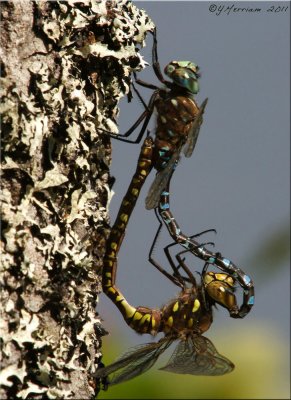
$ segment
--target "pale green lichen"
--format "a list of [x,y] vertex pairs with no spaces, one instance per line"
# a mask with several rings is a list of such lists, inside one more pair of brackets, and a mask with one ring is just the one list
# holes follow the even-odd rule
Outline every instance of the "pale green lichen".
[[[3,142],[3,188],[1,192],[2,218],[4,222],[0,280],[3,290],[1,301],[4,316],[1,322],[2,352],[5,366],[1,372],[1,383],[7,388],[17,387],[14,397],[25,399],[29,397],[72,398],[76,397],[69,385],[73,372],[77,371],[81,386],[86,384],[87,393],[94,394],[94,389],[85,382],[86,376],[95,373],[100,355],[97,327],[101,324],[95,309],[99,282],[95,267],[101,264],[101,258],[104,247],[104,224],[108,222],[108,206],[112,193],[107,184],[110,147],[103,142],[98,126],[117,132],[118,100],[130,91],[131,73],[143,68],[146,64],[136,47],[143,46],[146,33],[153,29],[153,24],[146,14],[126,0],[109,1],[85,1],[47,2],[49,12],[39,9],[42,33],[47,37],[47,54],[35,54],[29,70],[31,78],[31,90],[24,94],[8,76],[1,79],[1,110],[3,125],[7,132]],[[34,381],[28,373],[28,352],[34,356]],[[18,354],[23,363],[9,365],[10,354]],[[64,389],[60,382],[68,382],[68,387]],[[98,242],[98,227],[103,228]]]

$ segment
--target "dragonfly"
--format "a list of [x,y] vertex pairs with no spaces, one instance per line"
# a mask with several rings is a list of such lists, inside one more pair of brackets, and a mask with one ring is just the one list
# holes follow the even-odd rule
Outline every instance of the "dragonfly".
[[[203,116],[208,100],[206,98],[199,107],[194,97],[199,93],[199,87],[200,69],[196,63],[189,61],[172,61],[165,66],[164,73],[170,80],[164,79],[158,59],[156,29],[153,30],[152,64],[154,72],[157,78],[164,86],[160,87],[137,78],[136,74],[134,73],[136,83],[153,91],[153,92],[147,105],[133,83],[132,87],[144,106],[145,110],[131,127],[123,134],[114,134],[104,129],[99,129],[112,137],[123,142],[132,143],[139,143],[146,132],[149,133],[147,129],[150,120],[155,110],[157,115],[153,151],[153,166],[157,173],[145,201],[146,209],[152,209],[158,206],[159,198],[161,193],[172,175],[173,169],[177,164],[183,151],[185,157],[190,157],[195,148],[203,120]],[[143,122],[142,126],[135,141],[128,138],[139,126]]]
[[[165,253],[174,272],[169,273],[153,258],[152,254],[160,231],[163,225],[161,220],[150,251],[149,259],[154,266],[182,290],[180,294],[163,307],[155,309],[144,306],[135,307],[129,303],[116,284],[118,253],[122,243],[128,223],[143,184],[153,166],[153,141],[152,137],[146,137],[142,146],[134,175],[122,202],[121,206],[107,242],[102,275],[102,282],[103,290],[118,308],[127,324],[138,333],[147,333],[154,336],[160,333],[164,333],[164,337],[157,342],[148,343],[137,347],[129,351],[114,363],[104,368],[99,368],[94,376],[102,381],[113,374],[110,384],[117,384],[133,378],[145,372],[152,367],[159,357],[174,341],[180,340],[171,358],[163,370],[170,372],[198,375],[222,375],[232,371],[234,367],[233,363],[218,352],[212,342],[202,334],[210,328],[213,320],[212,307],[216,304],[220,304],[232,314],[237,313],[238,307],[235,292],[236,279],[229,274],[209,272],[207,262],[203,268],[201,283],[197,284],[195,277],[185,263],[180,254],[188,250],[184,251],[177,255],[179,264],[177,267],[170,256],[169,247],[177,243],[175,242],[165,248]],[[180,272],[181,268],[184,272],[185,277]],[[199,247],[204,247],[197,242]]]
[[[106,380],[106,387],[121,383],[134,378],[148,371],[156,362],[162,353],[175,341],[179,341],[167,364],[160,369],[167,372],[196,375],[217,376],[229,373],[234,369],[234,364],[227,358],[220,354],[212,342],[203,335],[210,327],[213,321],[213,306],[219,304],[230,310],[238,307],[235,292],[235,281],[230,275],[206,271],[206,266],[201,275],[201,281],[198,285],[195,277],[181,256],[185,251],[177,253],[178,267],[174,262],[169,252],[169,247],[177,243],[166,246],[165,252],[173,270],[173,275],[164,270],[152,255],[161,228],[159,226],[152,245],[149,257],[150,261],[175,284],[180,287],[181,291],[178,296],[159,309],[154,309],[142,306],[136,308],[129,304],[113,282],[116,295],[116,304],[125,319],[133,329],[139,333],[148,333],[155,337],[160,331],[165,335],[158,341],[139,345],[129,350],[117,360],[108,366],[98,369],[94,375],[94,379]],[[116,275],[117,262],[114,267]],[[180,272],[181,268],[184,272],[185,276]]]

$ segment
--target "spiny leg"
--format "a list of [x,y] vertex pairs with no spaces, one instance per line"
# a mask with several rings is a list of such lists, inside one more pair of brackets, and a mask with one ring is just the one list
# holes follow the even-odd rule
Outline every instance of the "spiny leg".
[[[178,266],[176,266],[170,253],[170,247],[172,247],[178,244],[180,244],[175,241],[165,247],[164,251],[172,267],[174,266],[173,271],[174,269],[174,275],[176,276],[177,274],[181,276],[179,270],[181,266],[184,271],[189,276],[187,277],[182,277],[183,280],[196,285],[196,281],[194,276],[187,266],[186,265],[184,261],[179,255],[191,251],[188,249],[184,250],[180,252],[175,256],[178,262]],[[190,236],[190,238],[196,237],[198,235],[199,237],[202,233],[201,231],[201,233]]]
[[152,90],[159,90],[159,87],[155,85],[144,81],[138,78],[137,77],[136,73],[135,72],[133,73],[135,80],[135,82],[141,86]]
[[[103,132],[104,132],[109,136],[120,141],[128,143],[139,143],[141,140],[145,132],[154,109],[154,103],[158,93],[157,91],[152,94],[152,95],[147,106],[146,105],[146,110],[142,113],[135,123],[123,134],[114,134],[111,132],[101,128],[97,128],[99,129]],[[136,139],[134,140],[127,139],[127,137],[131,135],[137,128],[142,122],[144,119],[144,122],[140,131]]]
[[163,225],[159,218],[157,214],[157,211],[155,210],[156,215],[159,222],[159,225],[152,244],[150,249],[148,261],[156,268],[172,282],[182,288],[184,288],[184,284],[183,280],[181,276],[178,272],[178,269],[176,272],[176,267],[173,262],[172,259],[168,259],[174,271],[174,275],[169,274],[164,268],[160,266],[160,265],[153,257],[153,252],[159,236]]
[[165,80],[163,76],[158,58],[157,45],[157,36],[156,29],[155,27],[152,33],[153,37],[152,57],[153,67],[155,73],[157,77],[161,82],[167,86],[171,85],[171,83],[169,81]]
[[[162,222],[159,216],[157,209],[155,209],[155,214],[159,222],[159,226],[153,242],[150,251],[149,257],[149,261],[159,270],[171,280],[177,279],[179,283],[179,286],[183,285],[184,287],[184,282],[189,282],[196,286],[196,281],[194,276],[184,262],[180,262],[176,256],[179,263],[178,266],[176,266],[170,253],[169,248],[179,243],[175,242],[168,245],[164,248],[164,251],[168,260],[173,271],[173,275],[171,275],[163,269],[161,267],[152,257],[153,251],[155,246],[162,227]],[[210,229],[212,230],[207,230],[191,236],[189,237],[191,238],[202,235],[202,234],[214,230]],[[181,266],[188,276],[184,277],[180,274],[179,269]],[[190,250],[186,250],[181,252],[182,253],[191,251]],[[205,245],[203,244],[198,244],[198,247]],[[213,244],[211,241],[209,244]]]
[[148,106],[141,95],[139,91],[132,82],[132,87],[134,91],[138,97],[142,104],[145,109],[145,110],[149,111]]

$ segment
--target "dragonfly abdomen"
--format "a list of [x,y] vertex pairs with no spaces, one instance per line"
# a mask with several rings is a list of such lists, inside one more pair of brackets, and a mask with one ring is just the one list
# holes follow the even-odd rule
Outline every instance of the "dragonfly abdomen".
[[102,282],[103,290],[107,295],[116,305],[122,314],[125,320],[132,328],[141,333],[151,333],[155,334],[160,325],[160,312],[149,308],[137,308],[130,305],[116,286],[117,255],[123,239],[127,225],[142,186],[145,180],[152,168],[152,158],[153,138],[147,137],[144,142],[138,161],[136,171],[132,179],[127,192],[123,199],[121,206],[107,242],[106,251],[103,262]]

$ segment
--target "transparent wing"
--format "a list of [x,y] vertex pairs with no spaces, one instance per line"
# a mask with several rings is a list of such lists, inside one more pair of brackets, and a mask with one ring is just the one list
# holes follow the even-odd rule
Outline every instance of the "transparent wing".
[[178,151],[174,152],[171,158],[168,162],[165,168],[157,173],[155,178],[153,182],[150,187],[149,191],[145,200],[145,207],[149,210],[158,207],[160,199],[161,194],[166,187],[171,177],[174,168],[179,159],[180,149]]
[[219,354],[212,342],[204,336],[193,335],[186,340],[181,341],[177,346],[167,365],[160,369],[169,372],[184,374],[201,375],[212,376],[223,375],[230,372],[234,369],[234,364],[225,357]]
[[192,154],[196,144],[200,130],[201,125],[203,121],[203,114],[208,101],[208,99],[205,99],[201,105],[201,106],[193,124],[192,128],[188,135],[187,141],[185,145],[183,150],[185,157],[189,158]]
[[98,369],[98,370],[94,376],[97,378],[102,378],[107,377],[112,374],[114,374],[112,378],[109,382],[110,385],[121,383],[133,378],[145,372],[154,365],[161,353],[162,353],[169,347],[173,340],[166,338],[162,338],[161,340],[155,343],[149,343],[140,345],[133,348],[124,354],[116,361],[107,367]]

